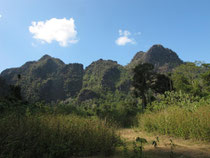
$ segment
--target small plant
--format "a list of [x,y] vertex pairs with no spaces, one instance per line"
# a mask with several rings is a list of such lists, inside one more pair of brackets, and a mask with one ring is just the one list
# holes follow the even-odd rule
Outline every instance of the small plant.
[[133,144],[134,154],[132,158],[143,158],[143,144],[147,143],[147,140],[143,138],[137,137],[135,142],[133,142]]
[[122,144],[123,148],[124,158],[145,158],[145,156],[143,154],[143,144],[147,143],[147,140],[143,138],[137,137],[135,141],[133,141],[133,154],[129,154],[128,152],[128,148],[126,144],[127,143],[124,143]]
[[170,158],[174,158],[174,152],[175,144],[174,144],[172,139],[170,139],[170,146],[171,150],[170,154]]
[[155,139],[152,143],[152,145],[156,148],[159,142],[159,137],[156,137],[156,141]]

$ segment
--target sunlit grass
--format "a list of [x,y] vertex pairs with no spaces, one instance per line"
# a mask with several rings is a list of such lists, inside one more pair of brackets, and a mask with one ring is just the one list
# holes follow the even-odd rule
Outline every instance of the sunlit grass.
[[139,128],[144,130],[148,132],[159,132],[160,134],[164,134],[176,136],[181,137],[187,139],[191,138],[194,139],[202,140],[206,141],[210,141],[210,106],[202,106],[192,110],[178,107],[174,106],[176,107],[170,107],[158,112],[153,112],[144,114],[140,116],[139,121]]
[[109,155],[113,153],[115,149],[119,142],[119,136],[115,133],[115,129],[106,124],[106,122],[95,119],[84,118],[76,116],[70,115],[53,115],[31,116],[17,116],[11,115],[6,117],[2,117],[0,120],[0,157],[20,157],[25,158],[50,157],[54,158],[61,157],[63,158],[73,156],[88,156],[100,154]]

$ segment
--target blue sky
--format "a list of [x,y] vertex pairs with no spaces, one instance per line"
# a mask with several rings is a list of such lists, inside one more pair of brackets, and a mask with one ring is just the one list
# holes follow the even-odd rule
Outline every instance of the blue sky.
[[92,62],[99,59],[111,59],[119,62],[119,64],[126,65],[138,51],[146,51],[154,44],[160,44],[175,51],[183,61],[193,61],[197,60],[201,61],[210,62],[210,0],[113,0],[17,0],[0,0],[0,72],[6,68],[17,67],[21,66],[27,61],[37,60],[45,54],[59,58],[66,63],[81,63],[87,66]]

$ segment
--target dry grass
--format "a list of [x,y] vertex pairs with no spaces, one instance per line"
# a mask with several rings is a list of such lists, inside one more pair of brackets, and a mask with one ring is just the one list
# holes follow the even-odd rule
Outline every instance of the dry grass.
[[48,115],[38,116],[34,115],[28,116],[21,116],[11,115],[11,116],[0,117],[0,158],[38,158],[36,157],[45,158],[63,158],[71,156],[83,156],[96,155],[100,153],[104,155],[112,154],[115,148],[120,141],[115,129],[111,127],[105,122],[97,119],[85,118],[80,117],[72,115]]
[[194,139],[206,141],[210,142],[210,106],[202,106],[195,109],[191,109],[178,107],[174,106],[176,107],[170,107],[158,112],[145,113],[139,117],[139,125],[140,129],[142,129],[148,132],[157,132],[161,134],[173,135],[174,136],[181,137],[185,139]]
[[[175,138],[167,136],[162,136],[148,133],[136,130],[130,129],[125,129],[120,131],[121,136],[130,142],[131,141],[135,140],[136,137],[142,137],[148,140],[148,144],[145,145],[145,152],[149,155],[147,156],[152,156],[153,153],[157,158],[165,155],[166,156],[168,157],[170,152],[170,139],[172,139],[175,146],[174,152],[179,156],[194,158],[210,158],[210,143],[201,142],[201,141],[186,140],[179,138]],[[153,140],[155,140],[157,136],[159,137],[159,141],[160,141],[157,148],[154,148],[152,144],[151,146]]]
[[[125,139],[126,140],[128,144],[128,148],[131,153],[132,149],[132,143],[136,138],[137,137],[141,137],[147,139],[148,143],[149,144],[145,144],[144,148],[144,152],[147,158],[169,158],[170,152],[171,151],[170,146],[170,139],[172,139],[174,144],[175,144],[174,154],[174,158],[210,158],[210,143],[207,143],[199,141],[187,140],[175,138],[172,137],[152,134],[136,130],[137,129],[122,129],[118,131],[120,133],[121,137]],[[108,158],[122,158],[123,156],[123,150],[122,148],[118,148],[115,154],[116,155],[114,155]],[[156,139],[157,135],[159,137],[159,141],[160,141],[157,147],[156,149],[152,144],[152,141]],[[105,158],[102,156],[96,156],[94,157],[87,157],[90,158]]]

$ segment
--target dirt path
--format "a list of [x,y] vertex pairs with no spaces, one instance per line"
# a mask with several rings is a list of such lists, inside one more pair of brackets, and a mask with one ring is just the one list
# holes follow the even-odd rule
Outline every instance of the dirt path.
[[[149,142],[144,147],[145,154],[149,156],[147,157],[165,158],[165,157],[169,158],[170,152],[171,152],[170,139],[172,139],[172,140],[175,145],[174,151],[175,155],[175,157],[180,158],[210,158],[210,143],[199,142],[199,141],[186,140],[174,138],[167,136],[161,136],[157,136],[150,134],[144,132],[138,131],[131,129],[123,129],[119,131],[119,132],[122,138],[124,138],[127,142],[131,142],[135,140],[137,137],[141,137],[146,139]],[[155,138],[158,137],[159,138],[159,142],[156,149],[152,144],[152,142],[157,139]]]
[[[144,150],[143,152],[146,158],[170,158],[171,147],[170,144],[170,139],[173,139],[172,140],[175,145],[173,158],[210,158],[210,143],[200,142],[199,141],[187,140],[180,139],[167,136],[162,136],[158,135],[151,134],[144,132],[139,131],[132,129],[123,129],[119,130],[119,134],[120,134],[122,139],[123,139],[127,142],[128,150],[131,152],[133,150],[132,143],[138,137],[145,138],[147,141],[149,143],[144,145]],[[115,155],[107,158],[124,158],[123,153],[123,148],[121,147],[122,148],[118,148]],[[159,142],[156,148],[152,145],[152,142],[157,139],[155,138],[158,136],[159,140]],[[90,158],[106,158],[103,156],[96,156],[94,157],[87,157]]]

